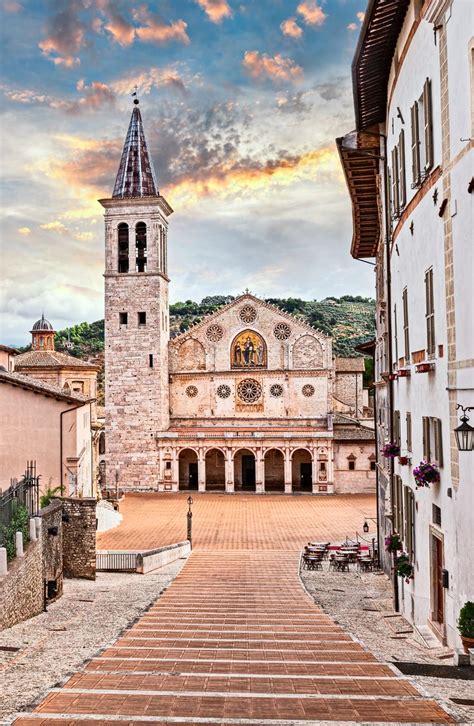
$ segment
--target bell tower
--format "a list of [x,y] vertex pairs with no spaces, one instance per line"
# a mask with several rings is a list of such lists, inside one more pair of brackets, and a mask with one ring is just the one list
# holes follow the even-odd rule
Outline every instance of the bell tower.
[[105,359],[106,456],[107,480],[109,487],[117,482],[120,489],[134,489],[156,487],[158,478],[158,459],[154,435],[169,428],[168,342],[169,338],[169,319],[167,251],[168,218],[173,210],[159,192],[151,158],[148,152],[138,100],[135,102],[111,199],[98,200],[105,210]]

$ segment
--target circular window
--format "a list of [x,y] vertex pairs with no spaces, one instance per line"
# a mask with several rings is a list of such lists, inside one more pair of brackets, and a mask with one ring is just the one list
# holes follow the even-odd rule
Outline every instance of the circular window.
[[276,325],[274,329],[274,334],[277,339],[282,341],[286,340],[290,337],[291,333],[291,329],[289,325],[285,322],[281,322]]
[[315,387],[311,384],[305,384],[302,388],[302,392],[304,396],[309,397],[313,396],[315,392]]
[[217,391],[217,395],[221,398],[225,399],[229,397],[231,393],[231,389],[228,385],[224,384],[222,384],[218,386]]
[[283,387],[279,384],[273,384],[270,388],[270,393],[272,397],[278,397],[282,396],[283,392]]
[[197,387],[193,385],[188,385],[185,391],[187,396],[192,398],[197,396],[198,392],[198,388]]
[[207,328],[206,333],[207,338],[212,342],[218,342],[222,339],[223,335],[223,330],[220,325],[215,323],[216,324],[212,324]]
[[243,402],[248,403],[252,403],[256,402],[260,398],[262,393],[262,389],[260,383],[254,379],[246,379],[241,381],[238,385],[237,392],[239,397]]
[[250,323],[254,322],[257,316],[257,312],[255,308],[251,305],[244,305],[239,312],[239,316],[242,321],[246,323]]

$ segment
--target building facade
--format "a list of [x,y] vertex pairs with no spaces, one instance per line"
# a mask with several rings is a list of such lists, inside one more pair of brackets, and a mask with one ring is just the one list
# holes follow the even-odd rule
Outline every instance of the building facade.
[[[106,246],[105,263],[106,467],[109,488],[175,491],[182,489],[265,492],[272,491],[329,494],[338,490],[338,472],[343,491],[373,491],[375,479],[372,429],[360,424],[364,414],[363,359],[334,359],[331,339],[297,318],[247,292],[171,341],[169,331],[168,219],[173,210],[159,192],[147,148],[139,106],[135,102],[112,197],[100,201],[105,210]],[[346,414],[340,421],[334,419],[334,411]]]
[[[394,3],[370,2],[353,64],[356,130],[337,141],[352,201],[354,230],[351,254],[357,258],[373,258],[376,266],[377,336],[375,343],[376,412],[378,463],[379,521],[381,538],[394,531],[399,534],[414,572],[410,580],[394,577],[399,609],[424,635],[431,634],[453,647],[459,645],[456,623],[463,603],[474,598],[474,452],[459,452],[453,430],[460,424],[457,406],[474,406],[474,321],[470,290],[474,273],[473,240],[474,34],[474,4],[460,0],[407,0]],[[434,465],[440,479],[422,487],[415,479],[414,468],[427,461]],[[400,456],[384,458],[383,445],[388,442],[399,446]],[[392,557],[385,553],[385,568],[390,572]],[[382,59],[375,49],[383,47]]]

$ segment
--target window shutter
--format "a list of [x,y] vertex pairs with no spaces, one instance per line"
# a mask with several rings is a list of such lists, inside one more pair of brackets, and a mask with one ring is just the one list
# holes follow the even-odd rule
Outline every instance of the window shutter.
[[418,108],[418,104],[416,101],[411,109],[411,132],[412,142],[411,146],[412,150],[412,177],[414,185],[418,185],[420,181],[420,165],[419,142]]
[[441,419],[434,419],[433,422],[434,428],[435,450],[435,458],[439,466],[442,467],[443,465],[443,460],[442,437],[442,423]]
[[412,428],[411,413],[407,411],[406,416],[406,439],[407,449],[408,451],[412,451]]
[[423,89],[424,122],[424,135],[426,155],[426,164],[425,169],[428,170],[432,168],[433,164],[433,133],[432,110],[431,80],[427,77]]
[[396,145],[392,150],[391,154],[392,164],[391,174],[392,176],[392,192],[393,212],[394,216],[398,216],[400,208],[399,197],[399,179],[398,156],[398,151]]
[[423,449],[423,459],[427,461],[431,460],[430,459],[430,452],[429,421],[429,417],[423,417],[422,420]]
[[406,204],[406,181],[405,158],[405,147],[404,130],[401,130],[399,137],[399,144],[398,146],[399,150],[398,154],[399,176],[399,198],[400,208],[404,208]]

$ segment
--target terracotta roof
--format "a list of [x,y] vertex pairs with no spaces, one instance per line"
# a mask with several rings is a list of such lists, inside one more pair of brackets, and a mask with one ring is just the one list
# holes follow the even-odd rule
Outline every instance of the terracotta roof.
[[159,192],[152,161],[149,155],[146,142],[141,114],[136,100],[133,110],[112,195],[113,198],[125,198],[158,196]]
[[48,351],[33,350],[20,354],[15,359],[15,369],[26,368],[56,368],[60,367],[77,368],[92,370],[99,370],[99,366],[58,351]]
[[92,400],[80,393],[65,393],[59,386],[39,380],[30,376],[21,374],[16,372],[9,372],[0,370],[0,383],[8,384],[26,389],[49,396],[75,403],[86,403]]
[[356,427],[346,428],[335,426],[333,431],[334,439],[336,440],[356,440],[375,441],[375,434],[374,430],[363,427]]
[[2,351],[12,355],[17,355],[18,353],[17,349],[1,344],[0,345],[0,351]]
[[364,372],[365,368],[365,359],[361,356],[357,357],[336,357],[335,362],[336,373],[339,372]]

